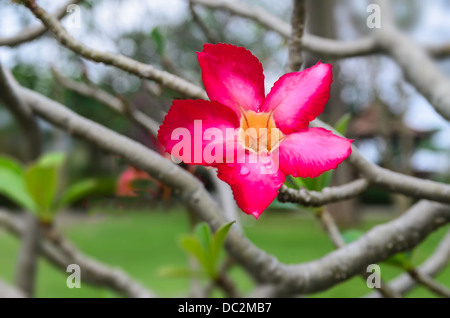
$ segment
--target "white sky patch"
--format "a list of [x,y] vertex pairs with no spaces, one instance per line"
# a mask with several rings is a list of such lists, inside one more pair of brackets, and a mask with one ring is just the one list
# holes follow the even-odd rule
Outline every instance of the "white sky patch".
[[412,163],[417,170],[424,171],[438,171],[441,173],[450,172],[450,153],[437,153],[433,151],[427,150],[421,150],[416,152],[412,158]]

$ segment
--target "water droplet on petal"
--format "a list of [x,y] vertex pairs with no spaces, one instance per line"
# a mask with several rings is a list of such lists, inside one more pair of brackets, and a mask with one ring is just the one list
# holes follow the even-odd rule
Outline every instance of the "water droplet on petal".
[[242,166],[240,170],[240,175],[245,176],[249,174],[250,172],[250,171],[246,166]]

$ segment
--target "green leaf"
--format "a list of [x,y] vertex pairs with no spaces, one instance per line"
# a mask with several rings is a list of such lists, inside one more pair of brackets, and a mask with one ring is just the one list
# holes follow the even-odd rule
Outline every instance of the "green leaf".
[[210,228],[204,221],[196,226],[194,233],[203,249],[205,270],[211,277],[215,277],[216,273],[216,269],[213,254],[213,249],[212,244],[213,236]]
[[97,192],[101,186],[99,180],[95,179],[88,179],[73,184],[64,192],[61,198],[55,208],[58,211],[67,206],[89,195]]
[[51,221],[54,215],[53,216],[52,206],[56,196],[61,167],[65,159],[65,154],[57,152],[59,153],[50,153],[43,156],[35,163],[29,166],[26,170],[24,175],[26,187],[29,193],[36,203],[38,208],[38,217],[43,220],[47,221]]
[[351,114],[350,113],[346,113],[337,121],[334,127],[338,133],[339,132],[341,135],[345,135],[347,131],[351,118]]
[[0,156],[0,168],[5,168],[3,169],[9,170],[16,174],[21,175],[23,174],[23,168],[20,162],[8,156],[2,156],[4,155]]
[[198,224],[195,229],[194,231],[195,235],[198,239],[201,244],[203,249],[207,251],[211,250],[212,242],[212,235],[210,227],[204,222],[203,222],[199,224]]
[[7,167],[4,165],[0,167],[0,193],[8,198],[27,211],[37,213],[38,211],[38,207],[36,203],[30,195],[27,190],[27,188],[23,178],[23,174],[18,172],[15,168]]
[[45,154],[38,159],[37,164],[38,165],[44,167],[51,167],[60,168],[64,164],[66,157],[65,153],[61,152],[53,152]]
[[411,260],[412,256],[412,252],[405,252],[403,253],[399,253],[392,256],[383,262],[384,263],[392,266],[399,267],[403,269],[408,269],[412,267]]
[[165,54],[165,44],[163,35],[161,33],[159,28],[157,27],[156,27],[152,30],[151,35],[151,36],[156,45],[156,49],[159,55],[162,56]]
[[201,244],[197,238],[196,236],[190,235],[186,235],[181,237],[180,242],[183,249],[187,252],[195,257],[200,263],[206,269],[206,265],[204,255],[204,251]]
[[214,268],[215,266],[216,268],[219,257],[219,256],[224,244],[227,235],[231,227],[235,222],[236,221],[232,221],[232,222],[222,225],[215,233],[213,237],[212,244],[212,260],[214,264]]
[[333,171],[332,170],[324,172],[321,176],[314,178],[293,178],[297,188],[305,187],[307,190],[312,191],[320,191],[326,187],[328,187],[330,184],[333,173]]
[[157,275],[161,277],[169,278],[190,277],[196,277],[200,276],[200,273],[191,269],[184,267],[166,266],[161,268],[157,271]]

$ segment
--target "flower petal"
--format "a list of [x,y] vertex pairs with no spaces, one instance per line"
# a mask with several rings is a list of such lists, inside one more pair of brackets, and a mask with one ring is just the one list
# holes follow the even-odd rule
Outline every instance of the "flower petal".
[[323,64],[320,62],[314,66],[300,72],[296,72],[285,74],[275,83],[261,108],[261,112],[273,112],[274,119],[278,128],[284,133],[291,133],[307,127],[310,122],[323,112],[325,106],[330,96],[330,88],[332,81],[332,66],[329,64]]
[[153,180],[146,172],[133,167],[128,167],[120,176],[117,181],[116,188],[116,194],[119,196],[125,196],[134,197],[139,195],[136,192],[137,189],[133,186],[133,182],[140,180]]
[[231,186],[235,200],[242,211],[255,217],[258,218],[261,214],[277,196],[278,190],[284,182],[286,177],[285,174],[278,169],[278,165],[270,155],[266,156],[259,156],[253,153],[246,152],[241,158],[244,157],[243,163],[227,164],[218,165],[218,177],[222,180],[226,182]]
[[245,48],[232,45],[219,43],[220,44],[204,44],[202,52],[197,52],[199,63],[202,70],[202,77],[205,88],[210,100],[216,101],[233,109],[240,116],[240,109],[257,111],[263,103],[265,98],[263,69],[261,64],[255,56]]
[[[239,125],[239,121],[235,113],[227,107],[216,102],[212,102],[203,100],[175,100],[172,105],[161,126],[158,132],[158,139],[168,153],[188,164],[215,165],[215,158],[219,163],[225,161],[225,154],[227,137],[236,138],[230,132],[234,133]],[[217,145],[216,151],[210,149]]]
[[278,151],[279,155],[280,169],[287,175],[292,175],[295,177],[309,177],[314,178],[326,171],[337,168],[337,166],[351,154],[351,145],[353,141],[348,139],[337,136],[333,134],[329,131],[322,128],[308,128],[301,131],[285,136],[285,139],[281,141]]

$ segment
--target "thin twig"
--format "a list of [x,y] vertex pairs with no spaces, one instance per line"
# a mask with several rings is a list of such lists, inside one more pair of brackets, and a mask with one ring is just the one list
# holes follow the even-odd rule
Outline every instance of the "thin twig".
[[119,113],[126,115],[145,129],[154,136],[156,136],[159,128],[159,123],[144,113],[131,107],[131,109],[125,106],[123,101],[119,98],[93,85],[90,85],[72,80],[64,76],[52,67],[52,72],[57,80],[57,82],[66,88],[75,92],[83,96],[91,98],[98,101]]
[[[79,264],[81,271],[82,282],[85,283],[108,288],[128,297],[154,297],[153,293],[141,286],[141,284],[135,281],[122,270],[115,268],[111,268],[95,260],[84,255],[58,233],[53,228],[38,240],[41,254],[51,263],[65,272],[69,264]],[[19,238],[25,236],[27,229],[24,223],[18,218],[13,216],[9,211],[0,208],[0,226]]]
[[302,52],[302,41],[305,25],[305,14],[306,16],[305,0],[293,0],[293,10],[291,20],[291,35],[289,39],[288,52],[288,60],[285,69],[285,73],[299,71],[303,63]]
[[442,285],[434,280],[434,279],[427,275],[414,268],[412,268],[408,270],[408,274],[415,280],[426,288],[433,293],[439,296],[447,298],[450,298],[450,289],[449,289],[443,285]]
[[[40,24],[41,25],[26,28],[21,31],[17,34],[13,36],[2,38],[0,38],[0,46],[5,46],[14,47],[19,45],[25,43],[32,41],[43,35],[47,30],[47,29],[44,25]],[[83,0],[70,0],[56,10],[53,14],[58,20],[62,19],[67,13],[67,8],[71,5],[80,3]]]
[[136,75],[142,78],[153,80],[184,95],[200,99],[207,99],[207,96],[202,89],[184,79],[167,72],[157,69],[151,65],[142,63],[125,56],[112,53],[95,50],[85,45],[71,36],[67,32],[57,19],[38,6],[35,0],[24,0],[24,4],[28,7],[35,16],[42,21],[53,34],[60,43],[86,59],[114,66],[125,71]]
[[[259,249],[232,228],[226,240],[226,248],[236,262],[240,264],[260,282],[273,283],[277,282],[289,292],[306,293],[325,289],[359,273],[364,264],[377,263],[399,252],[411,249],[437,228],[450,221],[450,209],[445,205],[425,201],[421,201],[395,221],[377,227],[350,245],[331,253],[319,260],[303,264],[289,266],[280,263],[272,256]],[[195,177],[147,148],[131,140],[74,113],[63,106],[35,92],[22,88],[21,92],[28,104],[45,119],[81,138],[85,139],[103,149],[123,157],[131,163],[144,170],[157,179],[179,191],[182,199],[194,211],[200,219],[208,223],[214,231],[227,221],[220,215],[218,206]]]
[[209,43],[218,43],[216,36],[211,30],[203,21],[196,11],[196,10],[192,2],[193,1],[189,1],[189,8],[193,19],[202,31],[206,39]]
[[[327,233],[331,241],[336,248],[343,248],[346,244],[334,219],[330,213],[329,213],[325,207],[324,207],[317,213],[317,217]],[[399,298],[402,296],[393,290],[382,280],[380,286],[377,290],[386,298]],[[361,275],[365,281],[370,274],[365,271],[362,271]]]
[[20,95],[16,89],[15,80],[10,71],[3,67],[0,62],[0,100],[3,100],[6,106],[14,116],[18,123],[21,127],[26,138],[25,139],[27,143],[27,148],[29,152],[28,157],[29,161],[32,161],[38,158],[41,152],[41,145],[40,130],[37,122],[33,115],[32,110],[23,101]]
[[298,203],[307,206],[318,207],[356,197],[368,189],[369,183],[366,179],[358,179],[347,184],[334,187],[328,187],[319,192],[315,191],[311,191],[304,189],[295,190],[284,186],[279,190],[278,200],[281,202],[287,202]]

